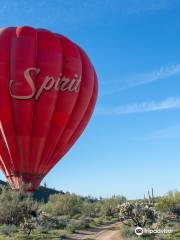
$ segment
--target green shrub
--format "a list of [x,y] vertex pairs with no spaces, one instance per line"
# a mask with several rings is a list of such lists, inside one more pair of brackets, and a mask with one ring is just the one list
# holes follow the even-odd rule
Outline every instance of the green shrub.
[[66,227],[66,231],[71,234],[74,233],[75,233],[76,229],[76,227],[72,224],[68,224]]
[[[177,208],[179,209],[180,207],[180,192],[175,191],[177,192],[170,192],[165,196],[160,198],[158,202],[156,203],[156,207],[159,211],[164,212],[171,212],[171,210],[175,209],[173,208]],[[179,210],[178,211],[179,214]]]
[[24,220],[32,217],[32,213],[36,212],[38,207],[37,203],[35,203],[30,195],[24,195],[15,191],[13,191],[3,188],[0,195],[0,224],[4,224],[11,225],[13,224],[18,226],[20,223],[24,222]]
[[13,225],[5,225],[5,224],[1,226],[0,229],[0,233],[7,236],[12,236],[10,235],[14,234],[18,232],[18,230],[17,226]]
[[101,200],[101,211],[102,215],[106,216],[107,217],[118,217],[118,205],[120,205],[126,201],[126,198],[122,196],[113,196],[112,198]]
[[69,193],[62,195],[58,194],[52,195],[49,197],[49,199],[48,203],[42,206],[42,210],[48,213],[53,216],[57,216],[68,215],[72,217],[73,216],[77,214],[81,213],[82,206],[83,202],[82,198],[74,194],[70,194]]

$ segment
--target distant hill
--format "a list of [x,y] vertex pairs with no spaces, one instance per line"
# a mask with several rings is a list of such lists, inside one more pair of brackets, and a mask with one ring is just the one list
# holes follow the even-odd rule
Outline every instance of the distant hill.
[[[40,186],[33,194],[33,198],[38,201],[43,202],[47,202],[50,195],[57,194],[64,194],[64,192],[63,191],[59,191],[54,189],[42,186]],[[7,186],[8,188],[8,183],[4,181],[0,180],[0,186]]]
[[7,186],[7,183],[1,180],[0,181],[0,185]]

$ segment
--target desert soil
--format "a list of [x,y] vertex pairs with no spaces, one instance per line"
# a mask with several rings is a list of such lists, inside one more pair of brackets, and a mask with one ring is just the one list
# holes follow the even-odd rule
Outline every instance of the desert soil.
[[113,224],[101,226],[95,228],[82,231],[80,231],[76,234],[72,234],[74,235],[70,238],[73,240],[123,240],[120,234],[120,223],[115,223]]

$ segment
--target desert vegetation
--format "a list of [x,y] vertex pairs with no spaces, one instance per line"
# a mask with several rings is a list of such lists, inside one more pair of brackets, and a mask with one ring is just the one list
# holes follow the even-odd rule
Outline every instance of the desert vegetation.
[[[148,198],[146,198],[139,200],[128,201],[119,206],[119,213],[120,219],[124,225],[121,229],[121,233],[124,238],[130,240],[139,239],[137,240],[143,239],[156,240],[154,239],[161,240],[166,240],[170,239],[174,240],[176,239],[180,239],[180,192],[177,191],[173,192],[172,191],[161,197],[154,197],[153,192],[152,188],[152,196],[148,191]],[[151,230],[151,234],[144,232],[142,236],[137,236],[133,233],[136,227],[140,227],[144,229]],[[160,230],[163,233],[159,233]]]
[[[33,195],[31,194],[26,194],[22,191],[18,192],[10,190],[7,186],[1,186],[0,191],[0,239],[69,239],[72,234],[76,233],[80,230],[88,228],[94,228],[100,225],[113,223],[114,222],[121,222],[121,235],[125,240],[132,239],[180,239],[179,223],[180,213],[180,192],[170,192],[165,196],[156,198],[152,195],[140,200],[133,200],[129,201],[123,196],[116,196],[106,199],[101,198],[97,199],[92,197],[84,197],[73,194],[61,192],[46,188],[42,188]],[[143,237],[137,237],[134,232],[136,226],[153,229],[164,228],[173,228],[173,233],[164,235],[160,234],[143,235]]]

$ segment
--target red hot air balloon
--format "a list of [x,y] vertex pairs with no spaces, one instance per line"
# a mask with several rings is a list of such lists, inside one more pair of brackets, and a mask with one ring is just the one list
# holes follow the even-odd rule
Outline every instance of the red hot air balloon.
[[31,185],[28,190],[32,191],[36,190],[44,177],[52,168],[67,152],[72,146],[84,130],[93,112],[97,96],[97,79],[95,71],[88,57],[82,49],[64,36],[42,29],[36,29],[29,27],[12,27],[0,29],[0,166],[8,181],[13,189],[19,189],[23,181]]

